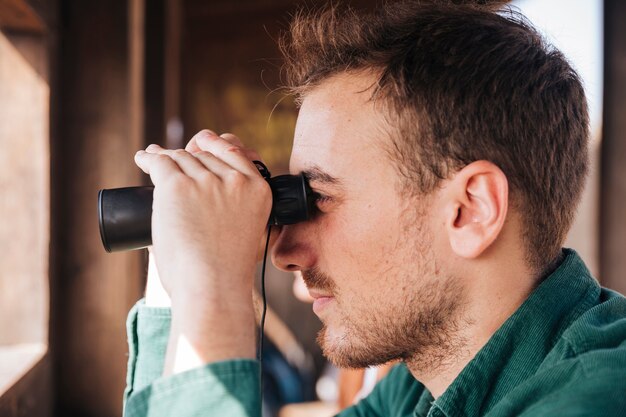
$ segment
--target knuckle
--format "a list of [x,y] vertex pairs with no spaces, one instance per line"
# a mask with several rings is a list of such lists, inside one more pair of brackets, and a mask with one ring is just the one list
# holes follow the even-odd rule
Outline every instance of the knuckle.
[[237,146],[230,146],[226,148],[225,152],[237,155],[244,155],[244,151],[241,147]]
[[227,178],[228,182],[234,186],[236,186],[243,185],[246,181],[247,183],[247,178],[244,174],[239,171],[235,170],[229,170],[227,176]]
[[220,135],[222,138],[230,142],[235,143],[239,145],[242,145],[241,141],[235,134],[228,132],[221,135]]
[[168,164],[171,162],[171,158],[168,155],[164,154],[154,154],[154,159],[156,164],[163,165]]
[[263,199],[270,197],[271,199],[272,194],[271,189],[268,183],[268,182],[263,179],[255,179],[253,183],[253,186],[254,192],[261,196]]
[[172,151],[172,155],[175,157],[180,158],[187,156],[188,152],[182,149],[177,149]]
[[176,174],[168,178],[167,185],[173,193],[179,193],[189,186],[192,181],[184,175],[180,174]]
[[196,157],[203,158],[209,158],[213,157],[213,154],[207,151],[202,150],[194,154]]
[[196,175],[196,177],[199,183],[199,185],[204,185],[214,180],[215,179],[215,175],[211,172],[210,171],[205,169],[206,170],[199,171]]

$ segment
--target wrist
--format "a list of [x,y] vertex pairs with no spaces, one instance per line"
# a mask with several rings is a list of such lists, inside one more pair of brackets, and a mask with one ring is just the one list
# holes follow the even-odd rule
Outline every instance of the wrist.
[[172,307],[172,323],[164,370],[164,375],[178,373],[214,362],[238,358],[247,358],[254,359],[256,355],[256,326],[254,312],[250,302],[245,303],[241,301],[233,308],[225,308],[221,306],[182,306],[174,303]]
[[172,304],[176,304],[183,308],[187,306],[208,306],[225,304],[230,300],[237,305],[241,303],[242,298],[249,297],[252,292],[256,267],[256,262],[243,260],[233,265],[231,261],[230,266],[218,265],[199,260],[200,256],[190,256],[187,252],[183,258],[179,257],[163,267],[159,272]]

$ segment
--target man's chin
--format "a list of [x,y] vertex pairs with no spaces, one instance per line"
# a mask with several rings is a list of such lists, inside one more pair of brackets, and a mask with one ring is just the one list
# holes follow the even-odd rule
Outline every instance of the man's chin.
[[359,360],[358,350],[353,347],[344,331],[338,329],[334,327],[324,324],[317,337],[317,341],[321,348],[325,358],[334,365],[340,368],[362,368],[370,366],[369,362]]
[[323,322],[322,327],[317,336],[317,344],[321,347],[323,355],[333,364],[337,365],[335,358],[343,355],[338,355],[338,352],[342,351],[340,344],[336,337],[332,336],[337,333],[329,326]]
[[380,346],[375,344],[367,344],[362,341],[350,337],[343,326],[336,327],[323,324],[322,328],[318,334],[317,341],[322,350],[323,356],[334,365],[340,368],[345,368],[358,369],[381,365],[393,361],[401,360],[405,357],[399,352],[394,352],[394,348]]

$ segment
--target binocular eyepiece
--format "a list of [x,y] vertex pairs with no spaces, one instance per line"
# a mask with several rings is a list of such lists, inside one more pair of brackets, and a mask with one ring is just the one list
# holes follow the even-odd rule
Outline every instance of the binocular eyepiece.
[[[104,189],[99,191],[98,200],[98,211],[100,234],[104,248],[109,252],[132,250],[146,247],[152,245],[151,225],[153,194],[154,186],[139,186],[113,189]],[[304,175],[284,175],[272,177],[263,163],[254,161],[260,172],[268,182],[272,192],[272,208],[268,225],[285,225],[297,223],[308,219],[314,202],[314,195]]]

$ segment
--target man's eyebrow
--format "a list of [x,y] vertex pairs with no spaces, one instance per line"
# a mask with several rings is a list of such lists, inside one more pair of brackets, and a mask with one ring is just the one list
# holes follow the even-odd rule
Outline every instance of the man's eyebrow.
[[310,182],[318,182],[326,185],[341,186],[342,184],[339,179],[324,171],[320,168],[316,166],[302,171],[302,173],[306,179]]

